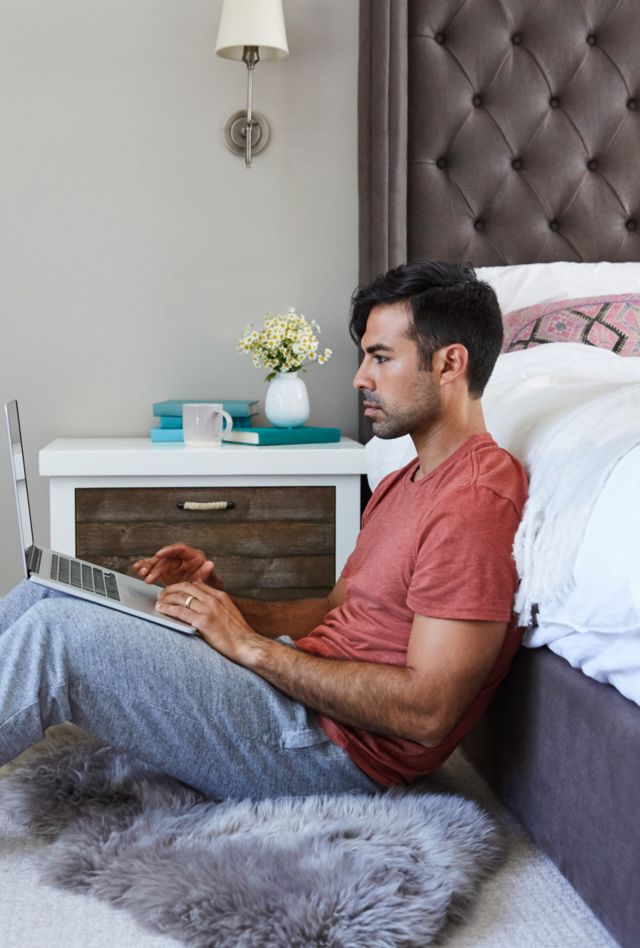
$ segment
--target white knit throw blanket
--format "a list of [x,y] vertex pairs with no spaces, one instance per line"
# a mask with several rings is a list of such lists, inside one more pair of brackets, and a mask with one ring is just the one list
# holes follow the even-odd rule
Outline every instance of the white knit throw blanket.
[[530,475],[530,490],[522,521],[515,538],[514,555],[521,582],[516,598],[515,607],[522,625],[530,623],[532,605],[550,601],[564,591],[571,579],[573,568],[590,515],[597,498],[618,461],[640,443],[640,382],[618,385],[594,385],[593,393],[584,403],[549,423],[537,426],[521,456]]

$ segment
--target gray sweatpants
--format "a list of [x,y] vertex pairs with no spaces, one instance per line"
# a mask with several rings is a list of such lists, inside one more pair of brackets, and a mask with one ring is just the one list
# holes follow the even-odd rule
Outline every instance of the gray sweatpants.
[[346,792],[373,792],[382,789],[357,768],[346,753],[327,738],[314,713],[250,671],[227,660],[199,638],[186,636],[137,618],[53,591],[26,580],[0,602],[0,764],[4,764],[41,739],[47,726],[70,721],[104,741],[124,749],[213,798],[260,798]]

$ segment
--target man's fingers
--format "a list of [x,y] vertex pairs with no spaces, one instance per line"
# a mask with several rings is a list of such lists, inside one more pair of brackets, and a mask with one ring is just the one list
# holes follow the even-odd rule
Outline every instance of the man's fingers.
[[203,552],[190,547],[183,543],[176,543],[163,548],[156,553],[156,557],[162,558],[162,559],[173,556],[176,556],[180,558],[191,558],[195,555],[200,556],[204,559],[205,557]]
[[214,589],[202,581],[194,582],[183,582],[166,586],[164,590],[158,595],[158,601],[161,602],[175,603],[186,602],[190,596],[201,602],[207,603],[207,600],[218,600],[226,594]]
[[198,589],[195,584],[186,582],[168,584],[158,596],[158,600],[164,602],[184,602],[190,595],[195,597],[198,593]]
[[219,604],[215,595],[211,595],[212,591],[206,584],[194,583],[181,583],[166,588],[158,596],[156,608],[161,614],[177,618],[200,630],[203,624],[217,618],[219,614]]
[[175,555],[180,551],[180,545],[176,544],[175,545],[171,545],[158,550],[156,554],[155,553],[156,558],[164,558]]
[[194,578],[198,581],[200,580],[205,581],[214,573],[215,569],[213,562],[209,561],[202,564],[202,565],[197,571]]
[[143,558],[133,563],[133,568],[139,571],[143,569],[147,569],[153,562],[153,558]]
[[155,607],[157,611],[164,615],[181,620],[187,624],[197,628],[196,623],[200,621],[201,614],[183,605],[168,603],[162,603],[158,602]]
[[145,558],[147,559],[142,559],[135,562],[132,567],[140,576],[145,577],[149,574],[149,571],[155,566],[155,558]]

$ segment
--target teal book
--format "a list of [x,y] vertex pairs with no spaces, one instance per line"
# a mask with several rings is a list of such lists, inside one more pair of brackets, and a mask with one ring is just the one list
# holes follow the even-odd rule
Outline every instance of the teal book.
[[[159,429],[178,429],[182,430],[182,416],[173,416],[163,415],[156,418]],[[257,417],[257,412],[250,415],[237,417],[232,416],[234,427],[251,427],[253,418]]]
[[337,428],[306,426],[301,426],[295,428],[257,427],[242,429],[233,429],[227,433],[223,434],[223,442],[230,443],[256,445],[287,445],[340,442],[341,430]]
[[258,400],[234,400],[218,398],[219,399],[204,399],[168,400],[154,403],[152,410],[153,416],[169,416],[181,418],[184,403],[222,403],[224,410],[228,412],[232,417],[246,417],[256,413],[258,405]]
[[152,443],[183,443],[183,428],[170,428],[152,427],[150,430],[150,435]]

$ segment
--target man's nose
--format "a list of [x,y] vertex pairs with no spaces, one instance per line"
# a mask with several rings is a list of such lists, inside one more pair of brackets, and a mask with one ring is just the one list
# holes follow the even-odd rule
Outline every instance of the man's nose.
[[373,386],[366,370],[364,361],[363,361],[357,371],[353,379],[353,387],[358,390],[363,389],[371,389]]

